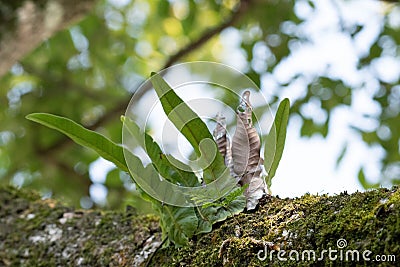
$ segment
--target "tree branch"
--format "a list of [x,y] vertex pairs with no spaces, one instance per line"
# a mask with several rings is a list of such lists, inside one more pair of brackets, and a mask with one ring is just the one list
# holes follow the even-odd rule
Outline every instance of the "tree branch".
[[[145,266],[147,260],[149,266],[282,266],[282,256],[286,261],[286,266],[329,266],[337,263],[344,266],[356,266],[367,265],[374,261],[376,255],[383,255],[386,260],[378,266],[395,266],[400,254],[399,237],[400,199],[400,188],[371,190],[363,193],[357,192],[350,195],[345,192],[334,196],[307,194],[303,197],[294,199],[273,197],[264,198],[257,209],[252,212],[243,212],[213,226],[212,232],[195,236],[187,246],[177,249],[173,246],[158,249],[161,245],[161,230],[156,216],[141,216],[129,211],[81,211],[66,207],[51,199],[41,200],[39,196],[28,190],[17,190],[11,187],[0,187],[0,248],[0,266]],[[328,248],[333,250],[333,256],[326,253]],[[360,258],[355,257],[354,251],[358,251]],[[370,259],[370,263],[366,261],[363,255]],[[314,260],[310,252],[315,252]]]

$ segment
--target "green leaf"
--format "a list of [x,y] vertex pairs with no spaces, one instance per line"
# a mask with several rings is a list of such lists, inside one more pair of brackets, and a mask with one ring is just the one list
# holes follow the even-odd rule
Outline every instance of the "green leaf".
[[[246,201],[246,199],[244,196],[245,189],[246,190],[249,186],[249,184],[246,184],[242,186],[234,189],[227,195],[226,196],[223,201],[223,205],[233,212],[235,212],[240,204],[239,205],[238,201],[240,202],[241,201],[241,197],[244,197],[243,199],[244,200],[243,209],[244,209]],[[232,204],[233,202],[233,206]]]
[[300,135],[303,137],[310,137],[317,133],[318,131],[318,130],[312,119],[303,118],[303,123],[300,130]]
[[[144,135],[144,141],[143,139],[143,135],[140,130],[140,127],[133,121],[129,117],[121,116],[121,119],[127,128],[130,134],[134,136],[140,143],[140,145],[146,145],[145,150],[151,160],[153,165],[156,169],[159,174],[171,182],[181,184],[181,185],[194,187],[195,186],[200,186],[197,176],[192,172],[184,171],[191,168],[187,165],[175,159],[176,162],[179,162],[180,166],[184,166],[183,169],[176,167],[177,165],[170,162],[159,146],[153,139],[151,136],[146,133]],[[173,156],[168,155],[169,159]]]
[[[152,73],[151,80],[163,107],[165,113],[178,130],[183,134],[195,150],[197,156],[199,156],[203,163],[210,166],[203,171],[203,173],[205,182],[208,183],[215,180],[221,176],[225,169],[224,161],[222,156],[217,149],[217,147],[213,138],[206,125],[198,116],[174,91],[158,73]],[[208,142],[201,143],[206,140]]]
[[340,165],[343,160],[343,159],[346,154],[348,145],[346,144],[348,143],[344,144],[342,149],[336,161],[335,168],[336,169],[338,169]]
[[193,207],[179,207],[165,204],[155,199],[149,195],[138,186],[138,191],[143,199],[152,203],[152,207],[157,213],[160,218],[160,226],[162,231],[163,239],[166,235],[169,241],[173,243],[178,247],[186,245],[191,237],[197,233],[197,229],[199,222],[199,220]]
[[110,171],[109,171],[106,177],[105,186],[108,188],[120,188],[124,185],[123,184],[120,177],[120,170],[116,168]]
[[270,180],[274,177],[283,153],[285,143],[287,127],[289,115],[290,101],[286,97],[279,105],[270,133],[266,136],[266,143],[264,151],[264,165],[265,169],[268,173],[268,178],[267,185],[270,186]]
[[211,232],[212,230],[212,225],[217,222],[222,221],[223,221],[233,214],[230,213],[230,212],[223,207],[222,206],[214,205],[215,206],[200,207],[202,206],[197,207],[197,212],[199,219],[199,221],[197,229],[197,233],[204,233]]
[[53,129],[57,130],[71,138],[75,142],[80,145],[90,148],[94,150],[103,158],[112,162],[119,168],[124,171],[129,171],[126,165],[122,147],[114,143],[110,140],[104,136],[96,132],[87,129],[73,121],[67,118],[45,113],[33,113],[25,117],[32,121],[36,122]]
[[361,167],[358,173],[358,179],[360,183],[363,187],[364,189],[379,188],[380,184],[378,183],[371,183],[367,181],[364,171],[365,170]]
[[232,190],[224,199],[211,203],[202,206],[198,206],[197,210],[199,218],[199,225],[196,233],[203,233],[210,232],[214,223],[226,220],[229,217],[238,214],[243,211],[246,205],[246,198],[243,193],[247,186],[239,187]]
[[[161,176],[169,178],[171,182],[178,183],[181,185],[191,187],[200,186],[200,183],[197,177],[193,172],[188,172],[176,166],[178,165],[173,165],[167,157],[172,158],[172,155],[165,155],[160,148],[157,143],[152,140],[151,136],[147,135],[145,136],[147,149],[146,151],[151,159],[153,164]],[[185,165],[185,164],[179,161],[180,166]],[[185,169],[189,168],[188,165]]]
[[162,229],[163,234],[167,234],[168,238],[177,246],[182,246],[186,245],[191,237],[196,234],[196,230],[198,226],[198,219],[196,215],[194,207],[177,207],[169,205],[164,205],[160,204],[152,205],[158,212],[160,216],[160,225]]
[[151,81],[156,91],[165,112],[168,117],[175,126],[187,139],[193,147],[195,151],[198,156],[200,155],[200,151],[199,146],[201,141],[208,138],[213,139],[206,125],[198,116],[174,91],[165,81],[160,75],[156,73],[152,73]]

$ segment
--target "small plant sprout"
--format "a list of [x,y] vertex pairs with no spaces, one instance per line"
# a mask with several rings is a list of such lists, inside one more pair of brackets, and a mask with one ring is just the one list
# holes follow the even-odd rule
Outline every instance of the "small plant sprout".
[[[193,235],[212,231],[213,224],[241,212],[246,206],[248,211],[255,208],[259,200],[268,190],[281,158],[285,141],[287,123],[289,114],[289,99],[284,99],[280,104],[271,129],[264,142],[264,159],[260,156],[261,146],[260,138],[252,122],[252,107],[250,101],[250,91],[246,91],[242,94],[237,111],[235,133],[230,141],[227,135],[225,119],[221,113],[217,116],[215,129],[211,135],[206,125],[200,118],[175,92],[159,74],[153,73],[150,79],[168,118],[190,143],[196,155],[204,161],[200,162],[204,167],[200,180],[191,167],[163,151],[159,145],[128,116],[121,117],[126,134],[136,141],[146,152],[151,161],[147,166],[127,147],[115,143],[99,133],[89,130],[67,118],[45,113],[36,113],[28,115],[28,119],[62,132],[78,144],[95,150],[101,157],[112,162],[120,169],[130,174],[143,198],[151,202],[154,209],[159,215],[164,238],[178,246],[184,246]],[[216,151],[212,157],[209,152],[208,148]],[[194,193],[188,193],[192,188]]]

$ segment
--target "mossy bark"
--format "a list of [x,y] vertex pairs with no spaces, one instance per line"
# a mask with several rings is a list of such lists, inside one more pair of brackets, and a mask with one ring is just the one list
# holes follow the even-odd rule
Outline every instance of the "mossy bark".
[[[262,200],[260,205],[254,212],[245,212],[216,225],[211,233],[196,236],[187,247],[176,248],[172,246],[158,249],[148,266],[319,266],[398,266],[400,259],[400,189],[395,187],[391,189],[383,189],[351,194],[344,193],[334,196],[321,195],[317,196],[307,194],[300,198],[292,199],[281,199],[277,197],[268,197]],[[161,242],[161,235],[156,216],[139,216],[130,211],[119,212],[78,211],[64,206],[54,200],[41,200],[37,194],[27,191],[6,187],[0,189],[0,264],[7,266],[144,266]],[[257,256],[264,257],[266,251],[268,255],[264,261]],[[386,260],[378,262],[376,256]],[[297,258],[296,250],[300,260],[292,260]],[[320,257],[324,248],[326,252]],[[313,250],[316,256],[313,261]]]

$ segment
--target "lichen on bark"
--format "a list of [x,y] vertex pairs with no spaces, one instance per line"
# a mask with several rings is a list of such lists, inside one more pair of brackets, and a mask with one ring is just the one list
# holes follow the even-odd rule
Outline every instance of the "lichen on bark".
[[[370,259],[376,255],[395,255],[396,262],[380,262],[379,266],[395,266],[400,259],[400,188],[394,187],[390,189],[381,189],[364,192],[357,192],[350,195],[345,192],[335,196],[307,194],[295,199],[272,197],[263,198],[256,211],[244,212],[214,226],[212,232],[197,236],[191,240],[188,246],[179,249],[172,246],[158,249],[148,266],[321,266],[338,265],[343,266],[376,265],[376,262],[331,260],[327,256],[320,261],[278,261],[277,252],[295,250],[300,252],[314,250],[318,257],[321,250],[330,248],[339,250],[336,243],[340,239],[346,239],[347,245],[341,250],[371,251]],[[41,200],[38,195],[25,190],[20,190],[10,187],[0,188],[0,200],[2,204],[0,212],[0,265],[20,266],[144,266],[150,255],[160,243],[161,233],[156,216],[139,216],[131,212],[76,211],[52,200]],[[266,247],[268,251],[275,251],[272,261],[268,258],[263,261],[258,259],[257,254]]]
[[161,242],[161,231],[158,224],[158,218],[151,216],[138,216],[133,212],[109,212],[74,210],[50,199],[42,200],[37,194],[24,190],[20,190],[10,187],[0,188],[0,200],[2,204],[0,211],[0,266],[134,266],[145,261],[150,253],[154,252]]

